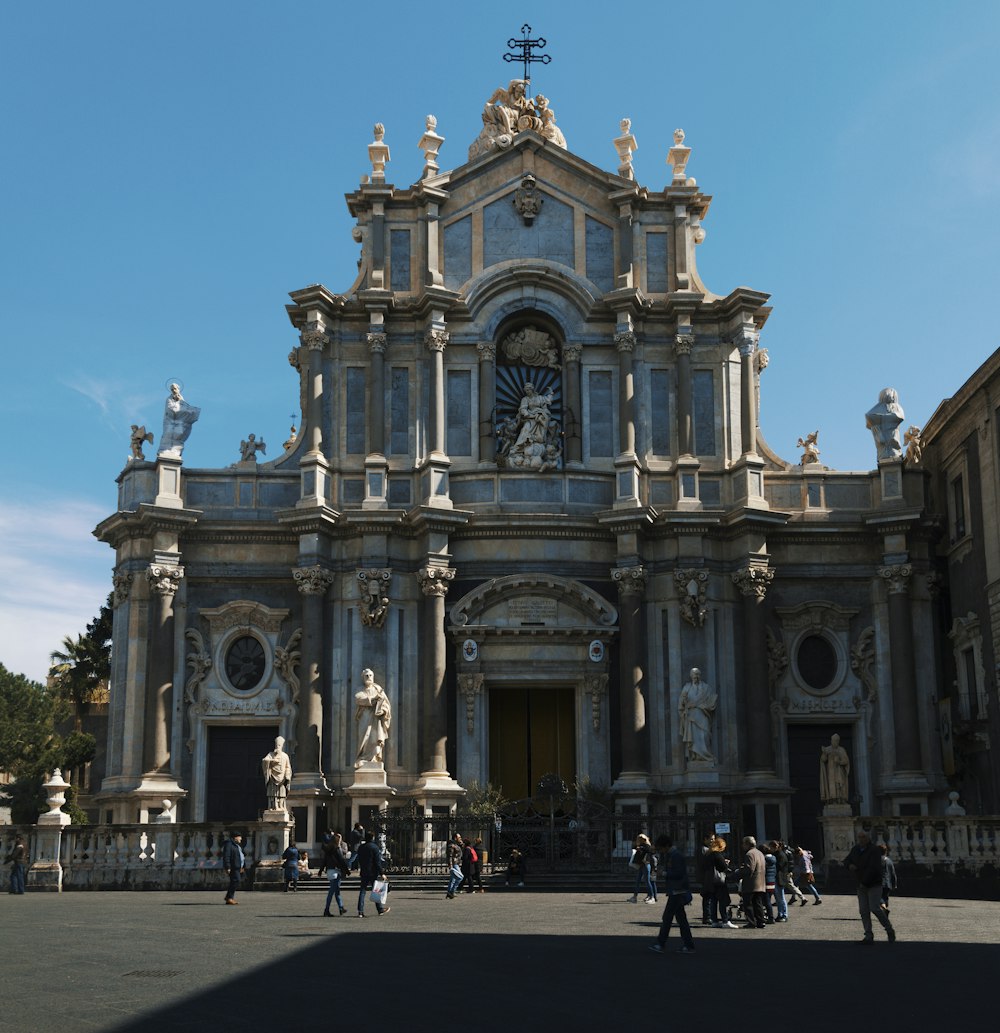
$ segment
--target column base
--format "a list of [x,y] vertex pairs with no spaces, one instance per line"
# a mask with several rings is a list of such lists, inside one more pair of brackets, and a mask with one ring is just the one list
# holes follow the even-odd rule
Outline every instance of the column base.
[[365,494],[362,504],[362,510],[383,510],[388,508],[387,495],[388,463],[384,456],[377,454],[371,454],[366,457],[365,464]]
[[764,461],[756,454],[749,453],[743,455],[731,468],[733,476],[734,500],[737,504],[752,509],[769,510],[769,505],[764,496]]
[[616,803],[645,802],[646,797],[651,790],[649,773],[644,771],[622,771],[611,787],[612,792],[625,796],[630,794],[640,796],[642,800],[631,801],[620,799]]
[[420,773],[418,780],[409,794],[419,800],[432,797],[450,796],[456,799],[464,797],[466,792],[465,788],[446,770],[432,770]]

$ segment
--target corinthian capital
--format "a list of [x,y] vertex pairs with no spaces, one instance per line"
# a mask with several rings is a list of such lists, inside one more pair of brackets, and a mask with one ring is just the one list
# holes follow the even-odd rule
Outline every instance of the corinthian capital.
[[647,577],[645,568],[639,565],[630,567],[612,568],[611,573],[612,580],[617,584],[620,595],[625,596],[641,595],[645,592]]
[[383,332],[371,332],[366,335],[367,343],[372,354],[384,354],[387,346],[387,334]]
[[417,570],[416,574],[421,590],[426,597],[444,597],[447,593],[450,583],[455,577],[456,572],[454,568],[426,566]]
[[618,352],[626,352],[631,353],[634,349],[636,342],[636,334],[632,331],[624,331],[615,333],[614,338],[615,347]]
[[563,358],[566,363],[578,363],[582,355],[582,346],[579,344],[568,344],[563,347]]
[[759,333],[754,329],[744,327],[734,335],[733,342],[737,347],[741,356],[746,357],[752,356],[756,350],[759,339]]
[[496,346],[495,342],[481,342],[477,344],[477,351],[480,357],[480,361],[491,362],[495,362],[496,356]]
[[334,574],[317,564],[309,567],[293,568],[292,573],[298,592],[308,596],[313,595],[322,596],[334,581]]
[[763,599],[775,576],[774,570],[766,567],[756,566],[748,566],[738,570],[732,574],[733,583],[744,597],[754,596],[758,599]]
[[913,568],[908,564],[897,564],[880,567],[878,571],[880,577],[887,581],[889,593],[893,594],[908,593]]
[[179,567],[172,567],[160,564],[152,564],[146,571],[146,577],[152,592],[162,596],[171,596],[175,594],[184,575],[183,569]]
[[445,330],[437,328],[431,328],[426,331],[424,339],[426,346],[430,352],[443,352],[447,346],[449,341],[449,333]]
[[675,353],[678,355],[690,355],[695,341],[695,335],[691,332],[678,332],[675,337]]
[[317,321],[311,321],[304,324],[300,337],[302,345],[311,350],[321,350],[325,347],[329,340],[328,336],[325,332],[323,325]]

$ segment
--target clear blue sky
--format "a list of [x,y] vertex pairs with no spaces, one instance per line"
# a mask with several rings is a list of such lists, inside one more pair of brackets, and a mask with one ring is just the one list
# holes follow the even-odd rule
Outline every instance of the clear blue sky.
[[897,387],[909,422],[922,424],[1000,343],[993,312],[1000,260],[1000,5],[994,2],[664,3],[535,2],[516,12],[500,5],[354,4],[307,2],[6,3],[0,28],[0,337],[5,375],[0,430],[0,663],[40,680],[63,635],[81,632],[109,590],[112,553],[89,533],[111,511],[133,421],[159,432],[166,381],[181,378],[187,399],[204,410],[184,453],[188,466],[225,466],[237,460],[239,440],[254,431],[276,449],[297,409],[297,380],[285,357],[296,341],[284,311],[288,292],[317,281],[343,292],[353,281],[357,254],[343,197],[367,170],[373,122],[383,121],[392,155],[386,178],[402,187],[417,180],[423,163],[417,146],[428,112],[438,116],[442,169],[462,164],[488,95],[516,70],[500,57],[526,18],[547,41],[553,63],[534,72],[533,87],[548,96],[572,151],[609,171],[618,167],[612,140],[624,115],[633,119],[638,182],[662,190],[672,130],[683,126],[693,151],[688,171],[714,198],[698,260],[703,280],[718,294],[741,284],[771,293],[774,312],[761,340],[772,358],[763,383],[762,426],[770,446],[794,462],[797,438],[819,427],[823,461],[838,469],[869,469],[875,454],[862,417],[885,385]]

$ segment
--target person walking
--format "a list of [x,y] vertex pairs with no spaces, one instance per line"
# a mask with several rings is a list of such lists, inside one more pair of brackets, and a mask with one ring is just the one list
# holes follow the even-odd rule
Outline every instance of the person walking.
[[664,953],[672,924],[676,920],[683,943],[676,953],[687,954],[695,954],[695,947],[685,908],[692,901],[685,859],[668,835],[660,835],[656,841],[656,850],[662,855],[663,885],[668,898],[662,917],[660,930],[656,941],[649,946],[649,950],[659,953]]
[[222,854],[222,866],[229,876],[229,883],[224,902],[228,905],[235,905],[239,903],[234,897],[239,887],[245,866],[245,857],[242,847],[242,836],[238,833],[232,832],[229,839],[224,844]]
[[464,844],[460,834],[455,833],[448,845],[447,857],[449,869],[449,880],[446,891],[446,898],[454,899],[455,894],[463,882],[464,877],[462,869],[463,849]]
[[328,880],[328,891],[323,916],[332,917],[330,906],[335,898],[341,917],[348,911],[343,903],[341,892],[342,881],[350,873],[350,867],[347,855],[344,850],[342,836],[338,833],[332,833],[331,839],[323,844],[322,865],[327,874]]
[[484,866],[484,845],[481,837],[477,836],[472,844],[476,857],[473,863],[473,869],[472,873],[475,884],[479,893],[485,893],[485,888],[482,881],[482,874]]
[[889,906],[890,893],[897,890],[898,883],[894,863],[889,856],[887,845],[883,843],[878,845],[881,855],[882,893],[880,902],[887,915],[889,914]]
[[644,886],[646,890],[645,903],[656,903],[657,899],[656,885],[653,877],[654,865],[654,851],[649,837],[641,832],[634,841],[634,851],[631,863],[637,866],[637,872],[634,892],[628,902],[637,904],[639,892]]
[[[773,841],[768,841],[761,848],[765,858],[765,902],[766,924],[774,924],[777,920],[786,921],[788,915],[782,916],[782,911],[785,905],[784,896],[778,882],[777,867],[776,846]],[[774,914],[777,907],[777,916]],[[779,901],[779,891],[781,895]]]
[[890,943],[895,943],[897,938],[894,928],[888,917],[888,911],[881,906],[882,886],[881,853],[876,845],[872,843],[868,833],[863,830],[857,834],[857,842],[843,862],[845,867],[854,873],[857,883],[857,893],[859,910],[864,932],[863,940],[857,942],[862,945],[872,945],[874,940],[871,918],[873,914],[885,930]]
[[714,897],[714,912],[718,917],[712,923],[713,928],[738,928],[729,919],[730,896],[727,881],[730,876],[730,863],[725,855],[726,843],[722,837],[712,835],[710,845],[709,862],[712,866],[708,871]]
[[22,835],[16,835],[14,844],[6,860],[11,865],[10,876],[9,893],[13,895],[23,895],[25,891],[25,877],[27,850]]
[[297,888],[297,883],[299,875],[299,851],[293,842],[285,850],[282,855],[283,865],[284,887],[285,892],[295,892]]
[[359,848],[365,839],[365,829],[361,822],[356,822],[353,828],[349,834],[349,862],[352,869],[356,866],[356,862]]
[[746,856],[741,871],[741,895],[743,899],[746,922],[745,928],[764,928],[766,923],[765,914],[766,885],[765,880],[765,861],[763,853],[758,848],[754,837],[748,836],[741,841]]
[[788,898],[790,894],[793,900],[798,900],[801,904],[805,904],[805,897],[794,881],[793,875],[794,859],[791,849],[781,840],[777,841],[778,880],[781,885],[786,902],[785,913],[787,918]]
[[718,908],[718,902],[715,890],[715,871],[712,847],[715,838],[714,834],[709,834],[704,837],[697,859],[697,872],[700,885],[700,892],[702,907],[702,925],[714,925],[719,921]]
[[[361,884],[358,901],[358,917],[364,918],[365,899],[367,891],[373,888],[374,882],[383,875],[384,867],[382,853],[375,838],[373,833],[366,832],[364,840],[358,850],[355,864],[359,870]],[[390,907],[382,903],[376,902],[376,909],[380,916],[389,912]]]
[[[815,884],[815,876],[813,868],[813,854],[799,845],[795,851],[795,871],[798,876],[798,882],[801,889],[803,885],[814,896],[813,906],[822,904],[822,899]],[[803,895],[799,906],[805,906],[806,901]]]
[[466,892],[470,894],[474,893],[473,882],[475,865],[478,859],[478,854],[474,848],[471,841],[465,839],[462,844],[461,867],[463,878],[461,883],[459,889],[465,888]]

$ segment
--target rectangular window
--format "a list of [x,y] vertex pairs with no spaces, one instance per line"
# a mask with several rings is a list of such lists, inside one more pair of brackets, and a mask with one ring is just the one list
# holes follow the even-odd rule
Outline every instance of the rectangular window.
[[366,385],[365,370],[361,368],[347,368],[346,376],[346,453],[351,454],[365,454],[366,448]]
[[952,540],[957,541],[966,536],[966,518],[964,488],[964,478],[960,475],[953,480],[951,485],[952,491]]
[[398,456],[408,455],[409,451],[409,372],[406,368],[394,367],[391,372],[390,403],[390,431],[389,436],[390,454]]
[[589,441],[589,456],[594,457],[613,457],[614,453],[612,375],[607,371],[590,371],[588,379],[588,389],[589,417],[588,421]]
[[716,451],[714,375],[713,370],[695,370],[692,378],[693,394],[694,449],[696,455],[714,456]]
[[653,453],[659,455],[671,455],[670,417],[670,370],[655,370],[651,370],[651,445]]
[[450,370],[447,375],[447,453],[452,456],[471,456],[472,399],[471,394],[471,370]]

